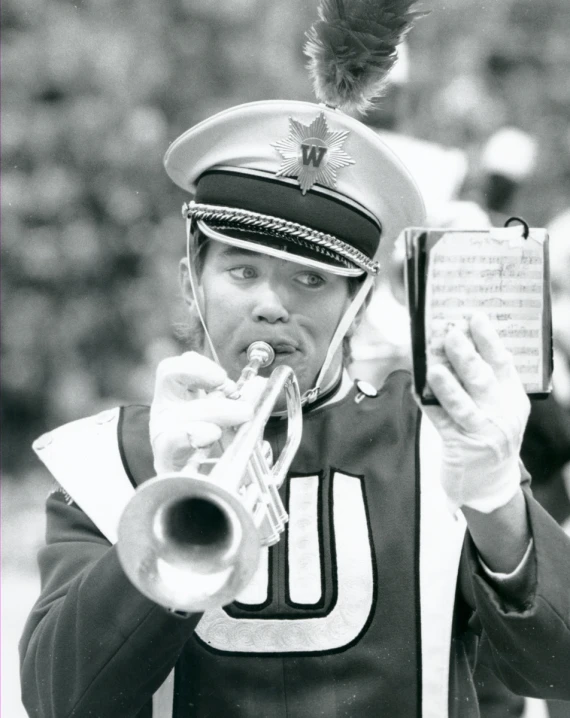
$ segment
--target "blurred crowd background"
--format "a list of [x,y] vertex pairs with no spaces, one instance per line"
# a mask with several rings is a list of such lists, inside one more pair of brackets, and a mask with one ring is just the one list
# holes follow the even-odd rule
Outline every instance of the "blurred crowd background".
[[[34,462],[29,446],[33,438],[51,427],[93,411],[103,404],[148,398],[150,373],[158,355],[170,351],[179,308],[175,265],[183,250],[182,192],[173,186],[162,169],[162,157],[169,142],[192,124],[235,103],[270,98],[313,98],[302,52],[304,32],[315,18],[316,0],[82,0],[4,0],[2,11],[2,309],[3,468],[6,481],[23,481]],[[503,126],[515,126],[535,137],[538,148],[536,167],[511,207],[533,226],[544,226],[570,202],[570,4],[565,0],[424,0],[432,14],[418,22],[409,39],[409,80],[399,130],[416,137],[463,150],[470,163],[462,192],[468,197],[477,191],[482,150],[491,136]]]
[[[156,361],[181,349],[175,328],[184,316],[177,286],[177,264],[185,244],[180,208],[186,197],[166,178],[161,161],[168,144],[187,128],[215,112],[238,103],[269,98],[313,99],[302,50],[305,31],[316,18],[315,0],[6,0],[2,3],[2,418],[3,604],[13,612],[3,653],[3,705],[9,718],[20,718],[17,702],[4,704],[6,679],[17,695],[15,636],[35,591],[34,555],[43,535],[41,508],[50,483],[29,449],[33,439],[51,427],[120,403],[149,401]],[[368,118],[373,126],[422,141],[424,147],[446,148],[453,177],[447,198],[480,205],[494,223],[511,214],[523,216],[531,226],[547,226],[570,206],[570,3],[566,0],[424,0],[419,6],[430,11],[408,37],[405,74]],[[506,161],[497,168],[502,149],[491,144],[507,128],[526,140],[505,147]],[[429,163],[427,183],[438,187],[438,159]]]

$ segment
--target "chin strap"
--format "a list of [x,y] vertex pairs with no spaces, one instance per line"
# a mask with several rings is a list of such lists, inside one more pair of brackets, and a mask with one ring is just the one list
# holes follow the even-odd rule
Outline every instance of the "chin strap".
[[302,403],[312,403],[318,398],[323,389],[322,384],[339,347],[365,301],[374,284],[374,275],[368,274],[363,283],[352,300],[348,308],[339,322],[330,343],[325,359],[313,388],[304,393],[302,399]]
[[[314,402],[327,387],[323,387],[322,384],[339,347],[374,284],[374,275],[368,274],[339,322],[331,340],[324,362],[319,373],[314,387],[305,392],[301,398],[301,405]],[[186,253],[189,269],[189,278],[193,295],[195,300],[197,313],[205,333],[206,338],[212,357],[220,365],[219,359],[206,325],[201,307],[197,290],[197,279],[191,258],[190,247],[192,236],[192,220],[187,217],[186,222]],[[331,385],[337,377],[335,376],[330,383]]]
[[192,237],[192,218],[186,217],[186,254],[189,271],[189,279],[199,319],[203,328],[213,360],[220,366],[219,359],[206,325],[200,303],[197,287],[198,282],[190,252],[190,245]]

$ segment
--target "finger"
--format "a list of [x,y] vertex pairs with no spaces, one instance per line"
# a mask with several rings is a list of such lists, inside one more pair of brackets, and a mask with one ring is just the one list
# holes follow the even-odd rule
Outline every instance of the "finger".
[[488,396],[490,392],[496,390],[497,380],[492,368],[480,355],[472,343],[461,330],[454,328],[446,335],[444,343],[445,352],[460,381],[470,396],[476,401],[480,400]]
[[485,422],[485,418],[473,400],[448,368],[440,364],[430,368],[427,373],[427,380],[430,387],[442,407],[449,417],[453,421],[462,429],[467,432],[477,431]]
[[190,442],[190,445],[195,448],[203,448],[209,446],[220,439],[222,435],[222,430],[219,425],[208,422],[197,421],[189,423],[186,427],[186,432]]
[[154,458],[154,466],[157,473],[174,470],[179,471],[186,465],[189,457],[194,450],[190,437],[187,432],[185,427],[181,426],[171,427],[169,431],[164,431],[150,437]]
[[443,409],[440,405],[434,404],[426,404],[422,403],[421,399],[416,393],[412,391],[411,394],[414,401],[421,412],[427,415],[430,420],[437,428],[442,429],[449,427],[449,425],[456,425],[450,419],[445,409]]
[[472,337],[476,347],[482,358],[490,365],[498,379],[508,378],[514,370],[514,364],[512,355],[507,349],[488,316],[480,312],[475,312],[470,319],[470,328]]
[[224,369],[211,360],[195,352],[187,352],[182,355],[165,359],[157,366],[155,393],[159,393],[175,398],[193,398],[199,389],[210,391],[223,387],[228,389],[227,394],[235,389],[235,383],[230,381]]
[[254,407],[257,403],[261,395],[267,384],[267,378],[256,376],[245,383],[240,390],[240,398]]
[[220,426],[206,421],[191,421],[185,424],[172,424],[154,433],[151,438],[152,449],[155,457],[160,458],[162,464],[167,465],[171,468],[179,468],[185,465],[193,449],[201,449],[214,443],[222,438],[222,430]]
[[222,429],[215,424],[204,422],[191,422],[185,425],[172,426],[152,436],[151,441],[154,457],[155,469],[159,472],[174,470],[178,471],[185,467],[196,449],[201,449],[209,446],[219,440],[222,435]]
[[238,425],[251,420],[253,416],[253,408],[247,401],[241,400],[234,400],[220,397],[212,399],[208,398],[196,400],[189,405],[188,415],[195,418],[192,420],[211,422],[223,427],[228,427]]
[[234,400],[219,396],[213,397],[208,397],[187,402],[180,402],[175,406],[169,401],[162,407],[154,404],[151,411],[151,424],[158,430],[171,425],[184,425],[194,422],[207,422],[216,424],[222,427],[229,427],[239,425],[250,420],[253,415],[253,407],[249,402],[242,400]]

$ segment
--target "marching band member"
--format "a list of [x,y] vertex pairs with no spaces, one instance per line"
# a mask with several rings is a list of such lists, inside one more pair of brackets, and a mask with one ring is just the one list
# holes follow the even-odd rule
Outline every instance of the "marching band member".
[[[325,2],[309,41],[318,99],[324,104],[289,101],[258,102],[231,108],[188,130],[171,145],[164,160],[168,176],[194,196],[185,209],[188,251],[180,266],[181,285],[196,332],[197,349],[159,363],[152,406],[127,406],[64,426],[38,439],[34,448],[62,486],[47,502],[47,544],[39,556],[42,592],[31,613],[21,643],[23,700],[30,716],[128,718],[371,716],[475,718],[478,712],[472,676],[476,660],[485,663],[517,693],[570,699],[570,588],[569,539],[532,498],[518,454],[529,403],[508,354],[485,316],[472,316],[470,342],[460,330],[450,331],[444,347],[455,374],[439,367],[428,378],[441,405],[419,409],[412,397],[408,372],[394,372],[379,391],[350,380],[344,365],[344,347],[394,241],[404,227],[423,223],[423,201],[407,169],[373,132],[338,108],[364,103],[394,60],[395,47],[415,17],[408,0],[383,4]],[[158,472],[178,471],[228,430],[252,419],[251,400],[235,396],[249,344],[261,339],[275,350],[274,365],[293,368],[303,397],[302,440],[280,492],[290,518],[281,541],[262,550],[253,578],[229,604],[191,612],[153,602],[128,579],[120,559],[119,518],[137,488]],[[276,457],[284,443],[287,426],[278,407],[263,433]]]

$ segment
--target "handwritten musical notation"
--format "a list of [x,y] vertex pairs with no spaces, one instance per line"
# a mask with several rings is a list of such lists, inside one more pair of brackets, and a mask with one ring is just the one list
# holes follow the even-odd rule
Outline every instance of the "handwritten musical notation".
[[[433,267],[432,276],[434,280],[437,279],[446,281],[451,280],[457,281],[457,280],[475,276],[485,279],[500,279],[504,277],[517,277],[520,271],[517,264],[510,263],[495,269],[483,269],[477,268],[477,270],[461,268],[446,269],[446,268]],[[528,280],[537,280],[542,282],[543,275],[541,271],[529,269],[525,275]]]
[[489,233],[456,231],[444,234],[432,248],[430,253],[426,286],[425,325],[427,365],[446,362],[443,347],[444,337],[451,326],[458,326],[468,333],[468,319],[475,310],[484,311],[491,319],[507,348],[513,355],[515,364],[527,392],[543,389],[543,377],[544,249],[541,241],[510,235],[501,240]]
[[[495,264],[500,265],[513,263],[513,255],[507,255],[476,256],[478,255],[442,256],[432,258],[433,263],[437,265],[442,264],[475,264],[480,265]],[[522,251],[517,260],[517,265],[542,265],[541,258],[536,256],[530,251]],[[472,249],[484,247],[484,243],[478,241],[472,244]]]
[[[489,299],[482,298],[464,299],[457,296],[440,299],[434,299],[432,307],[457,307],[468,308],[472,311],[476,309],[483,309],[491,307],[526,308],[540,308],[543,303],[539,300],[532,300],[513,298],[512,299],[496,297]],[[485,289],[481,289],[479,293],[484,293]]]

